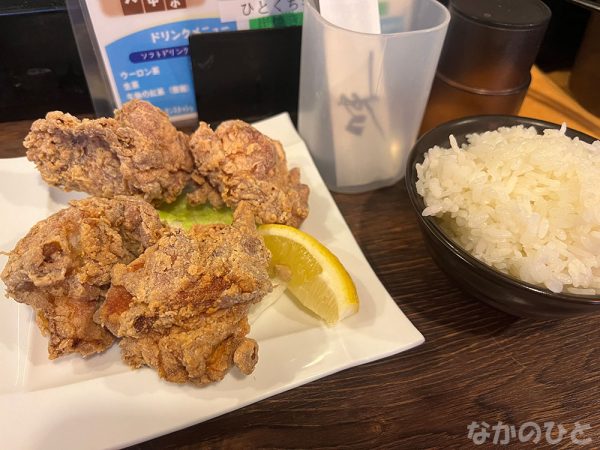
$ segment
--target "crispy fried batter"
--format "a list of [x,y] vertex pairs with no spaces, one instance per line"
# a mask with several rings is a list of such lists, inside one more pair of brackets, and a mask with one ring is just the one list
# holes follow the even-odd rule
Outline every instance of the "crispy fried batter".
[[28,158],[35,163],[45,181],[66,190],[83,191],[100,197],[113,197],[117,195],[136,195],[153,202],[173,202],[188,182],[193,166],[193,161],[189,151],[189,139],[185,134],[177,131],[166,114],[149,103],[133,99],[115,112],[115,118],[87,119],[80,120],[70,115],[57,111],[48,113],[45,118],[34,122],[24,142]]
[[239,120],[225,121],[213,132],[207,124],[202,121],[190,141],[190,146],[196,165],[195,173],[207,179],[211,186],[217,189],[226,205],[234,208],[241,201],[249,202],[260,223],[281,223],[298,227],[308,215],[308,186],[300,183],[300,172],[296,167],[288,172],[285,154],[280,143],[269,138],[245,122]]
[[10,253],[8,262],[0,276],[6,285],[8,295],[17,301],[32,306],[37,314],[37,322],[43,334],[49,336],[48,352],[51,360],[69,353],[79,353],[84,356],[106,350],[112,343],[115,337],[93,322],[92,317],[106,293],[110,284],[111,269],[117,262],[127,263],[135,259],[148,247],[156,242],[162,233],[163,227],[154,208],[143,200],[132,197],[117,197],[113,199],[92,198],[72,202],[70,207],[60,211],[35,225]]
[[169,230],[157,243],[128,265],[119,264],[114,267],[111,288],[95,319],[122,339],[121,344],[123,360],[135,368],[145,365],[155,368],[163,379],[178,383],[190,382],[199,385],[221,380],[232,365],[237,365],[245,374],[251,373],[257,360],[257,343],[245,337],[249,330],[247,315],[250,305],[261,300],[272,288],[267,271],[270,256],[256,229],[250,208],[242,203],[235,212],[233,225],[197,225],[188,233],[178,229]]
[[215,208],[221,208],[225,205],[218,191],[209,184],[203,176],[196,172],[191,175],[191,177],[194,183],[195,189],[191,192],[187,194],[186,198],[189,204],[194,205],[209,204]]

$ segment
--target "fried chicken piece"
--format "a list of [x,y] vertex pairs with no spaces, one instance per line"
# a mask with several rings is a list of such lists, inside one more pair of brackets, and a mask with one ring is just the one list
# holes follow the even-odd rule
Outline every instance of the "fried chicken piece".
[[298,227],[308,215],[308,203],[309,187],[300,183],[300,171],[296,168],[288,171],[284,150],[279,142],[272,140],[245,122],[239,120],[225,121],[213,132],[206,123],[200,122],[199,127],[191,137],[190,146],[196,165],[195,173],[205,178],[219,193],[227,206],[234,207],[243,200],[250,204],[259,223],[280,223]]
[[127,263],[135,259],[148,247],[154,244],[162,233],[163,227],[154,208],[143,200],[132,197],[118,197],[106,199],[92,197],[83,200],[71,202],[71,206],[60,211],[35,225],[10,253],[8,261],[0,276],[6,285],[7,294],[18,302],[30,305],[36,311],[37,323],[43,334],[49,337],[48,350],[50,360],[69,353],[78,353],[84,356],[103,351],[112,345],[114,338],[111,334],[93,321],[93,315],[104,298],[110,285],[111,270],[116,263]]
[[270,255],[256,229],[253,216],[248,205],[241,204],[235,211],[233,225],[196,225],[187,233],[181,229],[172,229],[130,265],[119,264],[114,267],[111,286],[104,303],[97,312],[95,320],[121,339],[122,359],[134,369],[146,365],[158,371],[160,377],[172,382],[201,385],[222,379],[233,364],[246,374],[252,373],[257,360],[257,342],[245,337],[249,331],[247,316],[250,305],[259,301],[272,287],[267,271]]
[[145,101],[132,100],[116,111],[114,118],[86,119],[80,120],[73,116],[59,111],[49,112],[44,119],[35,120],[24,142],[28,159],[34,162],[46,183],[68,190],[82,191],[101,197],[113,197],[117,195],[137,195],[151,202],[174,201],[188,182],[193,168],[193,162],[189,149],[189,140],[186,134],[177,131],[164,112]]
[[208,203],[215,208],[221,208],[225,205],[218,191],[209,184],[204,177],[203,177],[198,173],[193,173],[191,177],[194,183],[195,189],[186,195],[187,202],[192,205],[199,205]]

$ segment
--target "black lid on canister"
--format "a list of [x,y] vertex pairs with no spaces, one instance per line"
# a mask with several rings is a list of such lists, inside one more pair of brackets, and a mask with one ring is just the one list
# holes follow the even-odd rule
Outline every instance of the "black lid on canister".
[[531,66],[534,62],[551,16],[551,10],[540,0],[450,0],[449,7],[451,17],[438,68],[438,75],[448,83],[474,91],[489,92],[507,92],[518,89],[529,83]]

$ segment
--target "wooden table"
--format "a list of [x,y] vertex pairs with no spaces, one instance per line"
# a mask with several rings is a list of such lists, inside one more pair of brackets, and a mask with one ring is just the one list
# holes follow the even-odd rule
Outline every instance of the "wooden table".
[[[424,247],[403,182],[391,187],[359,195],[335,195],[335,199],[369,261],[397,303],[426,338],[425,344],[408,352],[333,375],[201,424],[137,445],[136,449],[190,448],[205,447],[230,448],[278,447],[295,448],[333,447],[352,448],[386,448],[463,447],[472,444],[467,427],[473,422],[489,424],[490,443],[499,422],[517,427],[532,420],[543,428],[544,421],[561,424],[568,432],[561,442],[562,447],[572,446],[570,435],[576,422],[592,426],[578,438],[591,438],[593,445],[600,446],[600,316],[541,322],[514,318],[491,308],[460,292],[434,264]],[[567,120],[569,125],[600,137],[600,120],[583,112],[545,76],[534,70],[534,82],[521,114],[556,121]],[[20,153],[20,143],[27,130],[29,122],[0,124],[0,155]],[[543,436],[539,445],[547,443]],[[510,443],[519,443],[516,436]]]

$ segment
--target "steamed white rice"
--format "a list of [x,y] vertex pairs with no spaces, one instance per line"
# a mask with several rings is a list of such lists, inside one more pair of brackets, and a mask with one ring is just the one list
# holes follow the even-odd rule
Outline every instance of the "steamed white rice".
[[565,136],[565,124],[560,130],[546,130],[539,136],[535,129],[518,126],[467,136],[468,143],[459,148],[454,136],[450,136],[450,148],[433,147],[426,154],[423,164],[417,164],[418,180],[415,187],[427,206],[421,214],[440,218],[443,226],[460,246],[485,263],[527,282],[545,287],[552,291],[592,295],[600,295],[600,140],[590,144]]

